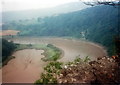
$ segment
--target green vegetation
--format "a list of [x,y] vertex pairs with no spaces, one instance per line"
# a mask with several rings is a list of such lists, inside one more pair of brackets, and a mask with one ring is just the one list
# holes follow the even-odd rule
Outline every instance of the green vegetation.
[[109,55],[115,54],[114,53],[114,40],[113,42],[114,37],[118,34],[118,9],[111,6],[96,6],[94,7],[88,8],[81,11],[78,11],[70,13],[65,14],[61,14],[57,16],[53,16],[49,17],[41,18],[38,17],[38,19],[30,20],[22,20],[11,22],[8,23],[3,25],[3,29],[14,29],[19,30],[21,31],[19,35],[22,36],[49,36],[68,37],[83,38],[93,42],[99,43],[105,46],[108,50]]
[[[51,44],[49,44],[47,45],[47,48],[53,49],[52,50],[48,50],[47,53],[45,53],[46,56],[51,56],[49,58],[47,58],[46,60],[44,59],[46,61],[47,59],[52,61],[56,61],[57,59],[59,59],[61,54],[62,54],[61,50]],[[47,53],[49,53],[47,54]],[[50,55],[51,54],[51,55]]]
[[46,45],[44,44],[16,44],[17,48],[14,50],[18,51],[16,50],[30,49],[34,49],[41,50],[39,49],[44,50],[43,56],[44,54],[45,56],[45,57],[41,59],[44,61],[55,61],[60,58],[60,56],[62,53],[60,49],[56,47],[51,44]]
[[62,53],[60,49],[50,44],[47,45],[43,44],[15,44],[12,42],[8,42],[8,41],[4,39],[0,40],[2,41],[2,58],[0,60],[3,60],[2,61],[0,61],[0,66],[2,62],[3,61],[3,64],[1,65],[6,65],[8,61],[14,58],[15,58],[15,56],[11,56],[11,54],[15,51],[26,49],[31,49],[44,50],[44,53],[42,55],[46,56],[45,57],[41,59],[44,61],[55,61],[60,58],[61,53]]
[[16,47],[15,51],[26,49],[37,49],[37,50],[41,49],[46,48],[46,45],[42,44],[16,44],[17,48]]
[[77,56],[75,60],[73,62],[69,62],[65,64],[68,66],[72,65],[76,65],[82,62],[82,63],[85,62],[86,63],[90,61],[90,60],[89,56],[87,56],[83,59],[81,59],[81,58]]
[[42,84],[53,83],[57,83],[57,76],[59,76],[61,72],[61,70],[65,69],[63,67],[65,66],[70,67],[68,66],[73,66],[77,65],[81,63],[85,63],[89,61],[91,59],[88,57],[89,56],[85,57],[85,59],[80,59],[82,58],[76,57],[76,58],[73,62],[69,62],[64,65],[62,62],[54,61],[47,64],[44,68],[44,73],[41,74],[41,78],[36,81],[35,84]]
[[9,56],[13,53],[16,48],[16,45],[12,42],[8,42],[7,40],[3,39],[2,40],[2,62],[6,60],[8,57]]
[[15,56],[11,56],[11,55],[7,57],[2,63],[1,67],[0,68],[5,65],[7,65],[7,64],[10,60],[15,58]]
[[57,75],[61,74],[60,73],[60,71],[62,68],[63,63],[55,61],[54,62],[50,62],[46,67],[44,67],[45,72],[41,74],[41,79],[38,80],[34,83],[36,84],[40,84],[41,82],[41,84],[45,83],[43,84],[52,83],[57,83]]
[[85,57],[84,62],[87,62],[91,59],[88,57],[89,56]]

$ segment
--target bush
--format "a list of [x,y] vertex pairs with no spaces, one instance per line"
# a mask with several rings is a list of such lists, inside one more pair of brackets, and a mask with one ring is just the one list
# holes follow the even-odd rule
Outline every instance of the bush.
[[64,63],[58,62],[50,62],[45,68],[44,66],[45,73],[42,73],[41,75],[41,79],[38,80],[34,83],[38,84],[42,84],[41,83],[43,84],[52,83],[57,83],[57,79],[56,75],[59,75],[60,73],[60,69],[62,69],[62,64]]
[[88,57],[89,56],[85,57],[84,62],[87,62],[91,59]]

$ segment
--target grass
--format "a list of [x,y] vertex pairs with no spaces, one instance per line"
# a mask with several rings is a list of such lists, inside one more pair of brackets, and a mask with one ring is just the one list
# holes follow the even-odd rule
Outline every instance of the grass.
[[62,65],[63,63],[55,61],[49,63],[48,64],[45,68],[44,66],[44,70],[45,72],[41,74],[41,79],[38,80],[34,83],[37,84],[42,84],[53,83],[57,83],[57,76],[55,76],[60,74],[60,70],[62,69]]

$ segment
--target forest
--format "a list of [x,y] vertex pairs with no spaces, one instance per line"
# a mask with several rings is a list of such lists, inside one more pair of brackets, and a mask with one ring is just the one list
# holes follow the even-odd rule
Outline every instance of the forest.
[[5,61],[10,55],[11,57],[11,55],[14,51],[16,47],[16,45],[12,42],[8,42],[7,40],[3,39],[2,40],[2,61]]

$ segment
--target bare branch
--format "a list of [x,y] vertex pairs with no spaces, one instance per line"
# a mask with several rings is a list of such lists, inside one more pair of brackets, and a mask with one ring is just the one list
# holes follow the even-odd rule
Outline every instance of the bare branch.
[[118,6],[119,5],[120,7],[120,0],[90,0],[84,1],[86,0],[79,0],[82,1],[84,4],[93,6],[98,5],[105,5]]

